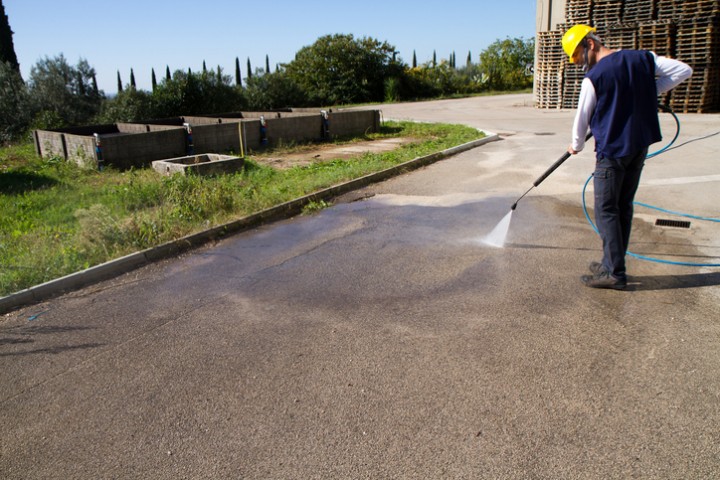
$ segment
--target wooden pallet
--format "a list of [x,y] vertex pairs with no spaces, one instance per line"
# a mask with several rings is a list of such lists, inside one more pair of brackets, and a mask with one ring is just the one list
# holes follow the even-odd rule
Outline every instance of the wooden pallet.
[[699,18],[707,18],[711,16],[717,16],[720,12],[720,3],[716,0],[684,0],[682,1],[678,1],[676,7],[678,19]]
[[681,10],[681,6],[679,0],[656,0],[656,18],[659,20],[676,20],[680,19],[682,11]]
[[670,105],[673,110],[677,112],[690,113],[707,113],[720,111],[720,91],[717,86],[720,85],[720,67],[712,67],[694,70],[693,75],[687,80],[676,87],[671,92],[670,101]]
[[623,20],[623,2],[616,0],[596,0],[593,2],[592,13],[592,23],[596,26],[621,23]]
[[610,48],[615,49],[637,49],[637,40],[638,28],[636,24],[632,23],[624,23],[622,24],[608,24],[601,28],[603,33],[601,37],[604,41],[603,43]]
[[696,67],[701,67],[713,65],[720,61],[720,17],[714,18],[697,18],[681,20],[677,25],[676,40],[677,44],[676,49],[677,58],[690,64]]
[[625,0],[624,4],[622,21],[630,23],[631,22],[647,22],[652,21],[655,17],[655,0]]
[[669,20],[660,20],[656,21],[639,23],[638,27],[637,38],[637,48],[640,49],[650,50],[661,56],[674,57],[675,53],[676,24]]
[[589,0],[567,0],[566,7],[566,22],[571,25],[576,24],[587,24],[592,22],[592,6],[593,2]]

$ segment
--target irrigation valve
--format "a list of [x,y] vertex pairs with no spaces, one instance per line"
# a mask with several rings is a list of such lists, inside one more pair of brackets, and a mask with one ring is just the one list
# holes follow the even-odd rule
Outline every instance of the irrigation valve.
[[102,144],[100,136],[98,133],[94,133],[94,138],[96,158],[99,171],[103,171],[104,167],[104,161],[102,149]]

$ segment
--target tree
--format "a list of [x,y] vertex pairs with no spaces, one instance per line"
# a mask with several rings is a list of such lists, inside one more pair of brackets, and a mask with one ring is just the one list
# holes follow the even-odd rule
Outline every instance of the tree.
[[19,65],[15,51],[12,37],[14,32],[11,30],[8,17],[5,13],[4,7],[1,0],[0,1],[0,62],[8,63],[19,75],[20,71]]
[[402,75],[403,64],[391,61],[395,48],[387,43],[367,37],[356,39],[351,35],[336,34],[321,37],[312,45],[298,51],[294,60],[285,69],[290,78],[302,88],[311,104],[317,106],[374,101],[382,101],[384,97],[385,78]]
[[254,110],[269,110],[282,108],[307,106],[307,101],[303,92],[299,85],[283,71],[253,77],[248,79],[246,91],[250,108]]
[[152,95],[153,106],[153,116],[162,117],[216,113],[242,110],[246,105],[246,101],[241,90],[231,86],[231,77],[223,75],[221,70],[215,75],[178,71],[173,74],[172,80],[163,82]]
[[235,65],[235,76],[236,86],[238,87],[242,87],[242,82],[240,65],[238,56],[237,58],[236,56]]
[[130,88],[132,89],[136,89],[136,83],[133,69],[131,67],[130,78]]
[[0,61],[0,143],[6,142],[18,137],[27,131],[33,116],[32,111],[32,106],[28,90],[19,73],[11,66],[10,62]]
[[265,71],[266,73],[270,73],[270,66],[269,61],[269,57],[266,53],[265,63],[266,67]]
[[526,40],[522,38],[507,38],[503,40],[498,40],[492,44],[480,54],[480,72],[488,77],[488,87],[497,90],[509,90],[525,88],[531,86],[533,81],[532,77],[527,76],[525,72],[525,66],[534,61],[534,39]]
[[152,90],[153,92],[156,90],[157,86],[157,82],[156,75],[154,71],[154,68],[151,68],[151,80]]
[[168,65],[166,65],[166,81],[171,81],[172,78],[170,70]]
[[122,92],[123,90],[123,86],[119,70],[117,72],[117,87],[118,93]]
[[412,68],[416,68],[417,66],[417,59],[415,49],[413,52]]
[[249,57],[247,59],[247,79],[250,80],[248,79],[252,78],[251,64]]
[[114,98],[103,101],[98,117],[95,120],[100,123],[108,123],[131,122],[143,120],[153,117],[153,108],[151,95],[145,91],[134,88],[130,88],[118,93]]
[[471,51],[468,51],[468,54],[466,62],[466,66],[469,67],[472,65],[472,58]]
[[29,82],[29,89],[31,97],[36,105],[36,110],[46,118],[53,117],[61,124],[52,126],[72,126],[86,124],[99,112],[104,95],[102,91],[97,91],[92,83],[95,72],[86,60],[81,59],[75,67],[69,65],[62,54],[54,58],[45,58],[32,67]]

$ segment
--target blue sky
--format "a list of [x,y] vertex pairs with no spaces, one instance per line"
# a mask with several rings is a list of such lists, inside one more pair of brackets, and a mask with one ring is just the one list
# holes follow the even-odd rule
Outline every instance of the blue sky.
[[455,52],[458,63],[465,63],[469,51],[476,63],[481,51],[498,39],[522,37],[528,39],[535,35],[536,0],[446,0],[442,2],[385,1],[371,0],[340,2],[312,0],[143,0],[110,1],[106,0],[2,0],[14,34],[14,45],[23,76],[27,81],[32,66],[40,59],[61,54],[74,66],[82,57],[96,70],[99,87],[108,94],[116,93],[118,69],[124,84],[128,84],[132,67],[138,88],[150,90],[152,67],[160,81],[167,68],[200,71],[204,60],[209,70],[219,66],[234,79],[235,57],[239,58],[244,78],[248,57],[253,68],[264,68],[267,54],[273,71],[276,63],[292,62],[296,52],[327,34],[353,34],[356,38],[371,37],[395,46],[404,62],[410,64],[415,50],[418,63],[430,61],[435,50],[439,61]]

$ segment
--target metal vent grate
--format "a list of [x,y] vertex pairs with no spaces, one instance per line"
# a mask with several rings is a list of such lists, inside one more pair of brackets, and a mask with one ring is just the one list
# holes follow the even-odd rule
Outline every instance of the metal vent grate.
[[674,220],[664,219],[656,219],[655,226],[661,226],[681,228],[690,228],[691,222],[689,221]]

